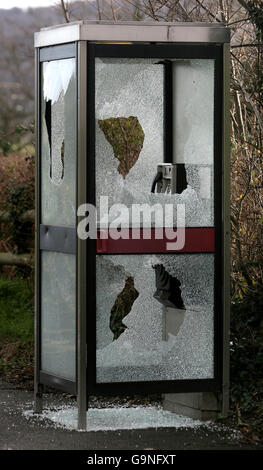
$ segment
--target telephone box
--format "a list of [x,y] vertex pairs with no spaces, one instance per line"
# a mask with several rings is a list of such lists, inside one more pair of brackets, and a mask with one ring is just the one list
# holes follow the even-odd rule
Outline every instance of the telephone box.
[[229,145],[228,122],[229,76],[229,30],[221,24],[187,23],[120,23],[83,21],[44,29],[35,34],[36,63],[37,185],[36,246],[35,409],[40,412],[44,385],[50,386],[77,395],[79,427],[85,427],[88,396],[105,394],[214,392],[221,396],[223,413],[227,411],[229,362],[228,354],[229,312]]

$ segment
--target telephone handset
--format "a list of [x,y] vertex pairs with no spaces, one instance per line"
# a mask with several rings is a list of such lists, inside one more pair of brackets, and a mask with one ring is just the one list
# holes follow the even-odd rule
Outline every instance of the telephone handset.
[[186,174],[185,169],[185,165],[183,164],[162,163],[157,166],[157,173],[152,183],[151,192],[155,194],[155,188],[157,193],[161,193],[170,194],[178,193],[180,194],[183,190],[187,188]]

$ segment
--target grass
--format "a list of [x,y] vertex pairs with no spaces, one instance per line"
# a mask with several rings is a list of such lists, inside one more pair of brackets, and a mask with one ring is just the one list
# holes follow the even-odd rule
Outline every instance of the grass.
[[19,278],[12,279],[0,278],[0,374],[2,378],[23,388],[32,389],[33,385],[33,360],[34,338],[33,292],[33,284],[32,280]]
[[0,341],[7,339],[13,340],[19,340],[25,342],[29,342],[33,341],[34,329],[33,302],[33,288],[32,281],[25,279],[19,279],[19,278],[11,280],[3,278],[0,281]]

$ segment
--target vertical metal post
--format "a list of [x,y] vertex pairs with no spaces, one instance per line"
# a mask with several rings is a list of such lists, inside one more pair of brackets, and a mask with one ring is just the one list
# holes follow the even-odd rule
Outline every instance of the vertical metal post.
[[40,182],[39,178],[40,172],[40,135],[39,131],[40,127],[40,85],[39,62],[39,49],[36,47],[35,56],[35,192],[36,196],[35,199],[35,309],[34,316],[35,314],[34,323],[34,354],[35,358],[34,365],[34,410],[37,414],[42,412],[42,405],[43,387],[40,383],[39,377],[40,363],[40,317],[39,304],[40,288],[39,271],[40,267],[39,256],[39,244],[40,200]]
[[[77,238],[77,272],[78,286],[77,290],[78,294],[77,305],[77,333],[78,337],[77,342],[77,391],[78,413],[78,429],[82,430],[86,430],[87,398],[87,378],[86,374],[87,362],[86,314],[87,316],[86,303],[86,241]],[[87,109],[87,41],[79,41],[78,46],[78,140],[78,206],[87,202]]]
[[223,269],[223,359],[223,372],[222,395],[222,413],[223,417],[227,416],[229,408],[229,393],[230,377],[229,366],[230,362],[229,355],[230,312],[230,238],[231,234],[230,221],[230,129],[229,116],[230,112],[229,108],[230,98],[230,46],[228,42],[223,45],[223,133],[222,137],[223,161],[223,220],[223,232],[222,236],[223,242],[223,258],[224,262]]

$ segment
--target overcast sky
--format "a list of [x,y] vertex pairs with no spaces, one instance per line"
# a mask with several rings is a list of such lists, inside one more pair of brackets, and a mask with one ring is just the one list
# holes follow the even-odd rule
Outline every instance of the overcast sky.
[[0,0],[0,8],[5,9],[9,9],[15,7],[23,8],[32,7],[47,6],[51,6],[58,3],[58,0]]

